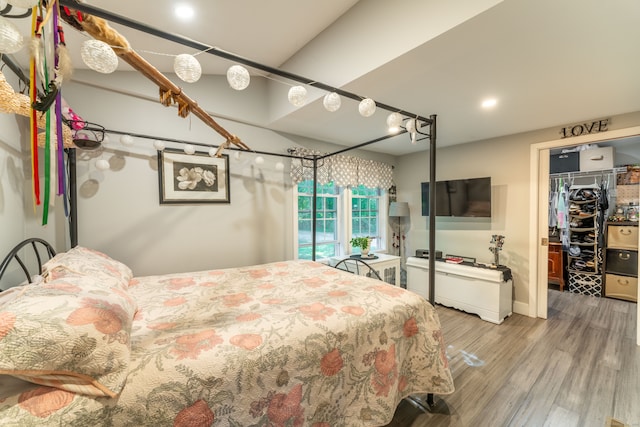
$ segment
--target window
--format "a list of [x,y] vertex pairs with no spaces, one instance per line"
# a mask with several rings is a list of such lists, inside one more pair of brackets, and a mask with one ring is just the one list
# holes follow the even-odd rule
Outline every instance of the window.
[[[386,235],[384,231],[386,222],[380,220],[386,217],[386,193],[378,189],[373,189],[362,186],[351,188],[344,188],[338,187],[332,183],[317,186],[316,213],[316,260],[345,255],[352,252],[359,252],[359,248],[351,248],[349,241],[353,236],[372,236],[372,250],[385,250]],[[312,214],[313,184],[311,180],[301,181],[297,186],[297,211],[294,217],[297,218],[297,255],[299,259],[312,259]]]

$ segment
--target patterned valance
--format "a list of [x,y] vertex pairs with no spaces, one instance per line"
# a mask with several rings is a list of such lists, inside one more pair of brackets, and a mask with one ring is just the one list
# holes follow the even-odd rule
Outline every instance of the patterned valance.
[[[333,181],[339,187],[352,187],[363,185],[369,188],[379,188],[387,191],[393,184],[392,166],[384,163],[352,156],[335,155],[318,160],[317,182],[322,185]],[[304,148],[296,148],[289,151],[294,155],[307,158],[305,159],[292,159],[291,177],[294,184],[313,179],[313,156],[325,154],[317,151]]]

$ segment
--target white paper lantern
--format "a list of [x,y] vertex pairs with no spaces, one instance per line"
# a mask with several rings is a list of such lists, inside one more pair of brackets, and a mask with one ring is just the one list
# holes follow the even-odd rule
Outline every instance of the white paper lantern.
[[376,110],[376,106],[375,102],[371,99],[369,98],[365,98],[359,103],[359,107],[358,107],[360,115],[364,117],[369,117],[374,114]]
[[0,17],[0,53],[7,54],[17,53],[24,45],[24,39],[18,28],[15,25],[5,18]]
[[134,140],[132,136],[128,135],[123,135],[120,137],[120,141],[123,145],[127,146],[131,146],[134,144]]
[[7,0],[7,3],[11,4],[13,6],[20,8],[26,9],[30,9],[35,6],[39,3],[39,0]]
[[102,41],[96,40],[87,40],[83,42],[80,53],[83,61],[91,70],[106,74],[114,72],[117,68],[118,64],[118,60],[117,56],[111,47]]
[[409,119],[406,124],[406,128],[407,132],[411,133],[415,133],[416,129],[416,119]]
[[104,159],[100,159],[96,161],[95,165],[98,170],[104,171],[110,169],[110,165],[108,161]]
[[306,103],[307,91],[305,87],[301,86],[294,86],[289,89],[288,96],[289,102],[293,105],[297,107],[301,107]]
[[155,149],[158,151],[163,151],[165,148],[165,144],[164,142],[159,140],[155,140],[153,144]]
[[196,151],[194,146],[189,144],[186,144],[183,149],[185,153],[189,155],[193,155],[195,152]]
[[250,82],[250,75],[247,69],[240,65],[232,65],[227,71],[227,80],[231,88],[238,90],[243,90],[249,86]]
[[389,114],[386,121],[387,122],[388,130],[391,132],[398,132],[403,119],[402,115],[396,112]]
[[330,112],[334,112],[338,110],[341,106],[341,99],[340,97],[337,93],[333,92],[324,96],[323,103],[324,108],[328,111]]
[[196,58],[192,55],[188,54],[180,54],[175,57],[174,62],[174,70],[177,76],[182,80],[188,83],[193,83],[199,80],[202,73],[202,69],[200,64]]

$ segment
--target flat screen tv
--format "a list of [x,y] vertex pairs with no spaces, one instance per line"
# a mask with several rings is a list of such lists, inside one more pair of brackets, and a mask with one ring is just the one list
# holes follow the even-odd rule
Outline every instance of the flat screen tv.
[[[436,216],[457,217],[491,217],[491,177],[484,177],[482,178],[460,179],[455,180],[439,181],[436,182]],[[429,183],[425,181],[422,185],[422,216],[429,216]]]

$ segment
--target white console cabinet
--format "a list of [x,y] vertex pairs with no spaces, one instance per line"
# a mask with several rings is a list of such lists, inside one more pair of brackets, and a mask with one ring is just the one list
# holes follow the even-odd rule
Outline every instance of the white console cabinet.
[[[481,319],[498,324],[502,323],[504,319],[512,314],[512,281],[510,277],[505,278],[503,271],[495,269],[478,267],[468,265],[447,263],[442,261],[436,261],[435,286],[435,302],[443,305],[479,315]],[[416,293],[428,299],[429,293],[429,280],[428,276],[429,260],[410,256],[407,260],[407,289]]]

